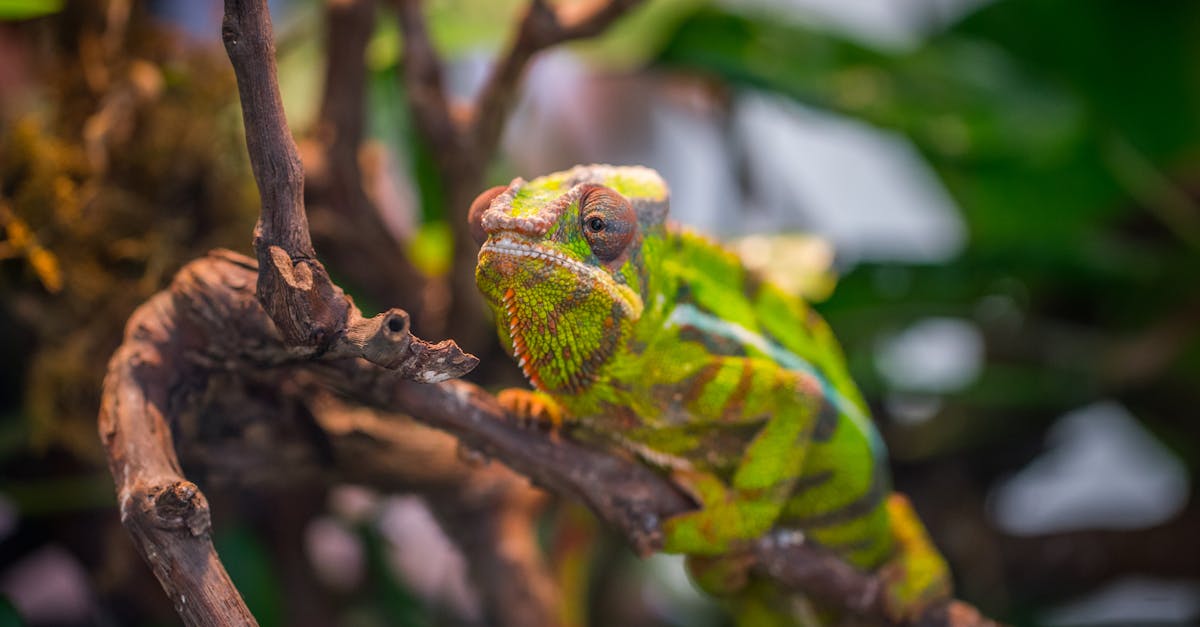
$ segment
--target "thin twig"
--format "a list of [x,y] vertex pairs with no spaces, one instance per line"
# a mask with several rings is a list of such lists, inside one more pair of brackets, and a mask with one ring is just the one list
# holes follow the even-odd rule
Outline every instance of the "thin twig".
[[546,48],[572,40],[595,36],[603,32],[616,20],[644,0],[605,0],[562,7],[551,7],[542,0],[532,0],[528,6],[508,50],[497,62],[472,110],[475,115],[471,131],[472,144],[481,154],[490,155],[494,154],[507,119],[516,101],[520,79],[533,56]]
[[[302,176],[279,99],[265,0],[227,0],[224,39],[239,82],[251,159],[263,199],[263,215],[255,242],[259,265],[232,253],[218,253],[185,266],[169,289],[141,307],[130,319],[124,344],[114,356],[105,385],[100,424],[121,499],[123,519],[187,624],[254,624],[211,548],[207,504],[195,486],[181,478],[166,417],[173,408],[170,392],[191,377],[206,376],[194,368],[194,359],[248,374],[272,368],[304,370],[359,403],[402,412],[457,436],[461,442],[504,463],[538,484],[585,502],[606,522],[620,531],[642,555],[661,548],[660,521],[694,507],[672,482],[642,464],[606,448],[521,427],[483,390],[458,380],[425,386],[412,381],[436,381],[458,375],[474,363],[451,343],[432,346],[410,335],[406,313],[395,309],[368,320],[329,278],[313,255],[302,206]],[[857,571],[827,551],[801,541],[768,538],[754,546],[759,572],[825,603],[882,620],[881,584],[876,576]],[[969,606],[949,602],[927,611],[921,624],[987,625]],[[554,19],[562,35],[529,34],[532,46],[600,28],[586,19],[566,27]],[[425,75],[420,82],[431,89],[423,96],[444,101],[439,75]],[[415,65],[436,68],[436,56]],[[415,12],[416,4],[408,0],[400,8]],[[405,34],[424,36],[423,27]]]
[[407,98],[416,123],[417,130],[424,136],[442,172],[450,172],[464,154],[472,150],[463,144],[464,136],[452,117],[449,99],[445,91],[442,62],[428,35],[420,0],[400,0],[396,3],[403,40],[403,78]]
[[408,259],[404,246],[386,222],[382,211],[367,190],[389,174],[384,167],[366,168],[367,177],[361,164],[366,106],[367,68],[364,58],[368,42],[375,26],[376,0],[327,0],[325,13],[326,63],[320,109],[313,137],[302,147],[306,178],[306,196],[314,243],[321,257],[342,277],[354,292],[368,297],[371,302],[392,304],[405,307],[420,326],[435,319],[426,309],[428,305],[426,279]]

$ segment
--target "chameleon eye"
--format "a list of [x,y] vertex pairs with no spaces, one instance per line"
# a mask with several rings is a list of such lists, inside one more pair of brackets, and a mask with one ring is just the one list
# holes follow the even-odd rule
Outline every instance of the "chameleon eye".
[[585,190],[580,199],[582,230],[594,254],[603,262],[609,262],[619,257],[625,250],[632,239],[637,226],[636,215],[631,204],[624,196],[606,187],[596,186]]
[[482,225],[482,218],[484,213],[489,207],[493,199],[506,190],[507,186],[500,185],[491,188],[481,193],[471,204],[468,215],[468,222],[471,235],[478,245],[482,246],[487,238],[487,234]]

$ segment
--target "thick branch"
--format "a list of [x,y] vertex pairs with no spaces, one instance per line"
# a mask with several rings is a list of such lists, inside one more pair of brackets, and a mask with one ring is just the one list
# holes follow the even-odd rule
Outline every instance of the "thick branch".
[[104,383],[99,426],[116,486],[122,523],[129,531],[139,552],[150,566],[186,625],[200,626],[257,625],[231,581],[214,551],[210,535],[210,516],[207,502],[196,486],[182,477],[167,422],[168,391],[193,373],[180,359],[182,347],[175,308],[170,293],[160,293],[136,311],[126,329],[125,342],[111,359]]
[[[169,290],[142,307],[131,320],[126,344],[114,359],[112,380],[131,365],[128,344],[140,341],[141,329],[162,329],[163,341],[191,352],[195,361],[247,373],[267,367],[302,368],[355,401],[412,415],[427,424],[454,434],[465,445],[493,457],[551,491],[584,501],[608,524],[620,530],[639,553],[650,553],[661,546],[660,521],[694,506],[669,480],[634,460],[595,446],[523,427],[499,407],[494,398],[472,385],[457,380],[427,386],[404,380],[398,373],[361,360],[319,361],[297,358],[256,302],[250,285],[255,273],[251,261],[231,253],[220,253],[185,266]],[[882,620],[881,584],[875,576],[858,571],[822,549],[791,538],[772,537],[754,548],[760,572],[830,605],[846,608]],[[142,444],[138,459],[170,459],[169,429],[164,421],[153,427],[134,421],[146,419],[140,403],[132,408],[113,397],[115,386],[106,386],[104,425],[126,424],[159,440]],[[987,623],[957,603],[932,608],[921,624],[980,625]],[[110,446],[115,477],[124,486],[123,449]],[[176,576],[197,577],[198,573],[180,569]],[[103,426],[106,442],[113,441],[110,426]]]

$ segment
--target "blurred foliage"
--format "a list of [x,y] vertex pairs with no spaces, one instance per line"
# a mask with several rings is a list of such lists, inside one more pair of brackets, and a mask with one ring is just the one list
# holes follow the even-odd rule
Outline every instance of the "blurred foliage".
[[0,0],[0,20],[13,19],[28,19],[52,14],[61,11],[64,4],[63,0]]
[[0,595],[0,627],[19,627],[24,624],[16,610],[8,599]]
[[212,50],[194,48],[146,17],[143,7],[105,13],[99,4],[77,3],[70,10],[36,21],[0,26],[9,55],[0,59],[7,90],[0,90],[0,236],[0,366],[0,517],[7,526],[0,554],[11,561],[47,542],[66,545],[85,565],[108,600],[101,619],[125,624],[132,605],[138,617],[161,604],[159,598],[130,604],[126,596],[147,578],[126,545],[112,543],[123,536],[115,514],[112,482],[105,466],[95,426],[102,377],[131,311],[164,285],[182,264],[216,246],[247,250],[255,217],[255,192],[246,160],[234,82],[226,60]]
[[[95,434],[95,414],[104,365],[120,340],[120,329],[134,307],[163,285],[181,264],[215,245],[245,248],[253,222],[254,191],[248,179],[232,77],[218,57],[173,49],[161,33],[144,24],[132,49],[119,51],[107,65],[80,66],[65,58],[44,61],[53,68],[43,94],[45,108],[12,121],[0,139],[0,293],[7,315],[33,335],[35,344],[28,364],[4,364],[5,369],[28,367],[28,373],[11,376],[29,379],[23,405],[35,449],[58,444],[94,460],[100,449]],[[81,30],[80,45],[102,35]],[[59,94],[73,97],[56,103],[48,99]],[[197,117],[197,108],[213,112]]]
[[[825,310],[852,351],[857,377],[875,398],[883,391],[871,365],[870,344],[880,329],[895,329],[926,315],[952,315],[976,320],[992,340],[987,367],[979,381],[953,400],[980,412],[1036,411],[1024,428],[1013,420],[953,420],[972,429],[926,430],[942,451],[990,444],[997,430],[1039,429],[1057,413],[1104,393],[1130,395],[1182,394],[1193,402],[1162,403],[1177,409],[1168,414],[1149,404],[1134,403],[1158,428],[1187,438],[1165,438],[1169,442],[1195,442],[1196,428],[1184,409],[1198,401],[1184,383],[1199,376],[1196,342],[1186,343],[1155,372],[1123,372],[1124,364],[1110,362],[1120,342],[1191,309],[1199,297],[1192,279],[1200,268],[1197,158],[1200,154],[1200,72],[1200,4],[1186,0],[1154,3],[1015,0],[989,5],[909,51],[883,51],[771,14],[703,7],[683,19],[655,61],[666,68],[704,72],[736,88],[765,90],[906,134],[929,160],[965,214],[970,240],[966,251],[946,264],[897,267],[866,264],[843,278]],[[1125,388],[1126,375],[1153,387],[1140,390]]]
[[243,597],[248,608],[262,627],[278,627],[284,624],[284,609],[285,601],[280,582],[280,574],[273,571],[273,562],[271,554],[264,545],[263,538],[247,527],[242,525],[228,529],[219,529],[214,535],[213,542],[231,579]]
[[[966,389],[936,395],[940,408],[926,423],[886,426],[902,488],[915,472],[946,459],[964,460],[982,500],[988,484],[1024,465],[1040,447],[1046,427],[1064,412],[1099,398],[1118,398],[1200,473],[1200,389],[1200,282],[1200,4],[1191,0],[1010,0],[989,4],[908,49],[877,47],[756,4],[653,0],[597,42],[575,46],[583,60],[612,72],[700,76],[718,96],[763,91],[903,134],[927,159],[963,213],[970,240],[960,255],[939,264],[863,263],[836,281],[838,287],[821,306],[845,344],[857,379],[878,408],[892,391],[875,364],[878,339],[933,315],[968,320],[986,340],[984,368]],[[35,105],[0,120],[0,352],[18,357],[0,363],[0,492],[37,525],[110,503],[94,423],[101,375],[130,312],[168,280],[179,265],[217,245],[247,250],[256,209],[231,73],[220,49],[185,45],[136,7],[125,23],[78,3],[73,10],[22,25],[36,80],[22,86]],[[393,15],[383,9],[369,51],[368,136],[391,147],[418,202],[409,254],[425,273],[444,273],[452,244],[427,147],[415,139],[399,75],[401,44]],[[470,90],[484,55],[502,48],[521,1],[434,0],[429,13],[432,36],[456,65],[449,82],[456,94]],[[387,546],[376,527],[366,523],[354,529],[366,555],[367,585],[336,600],[354,624],[427,624],[435,619],[386,563]],[[263,625],[284,624],[287,601],[276,551],[263,532],[234,523],[218,533],[220,555]],[[320,85],[319,11],[309,2],[296,27],[282,34],[280,71],[290,118],[298,129],[315,116]],[[820,241],[804,241],[776,274],[804,266],[808,280],[793,287],[819,301],[833,288],[829,252]],[[59,12],[61,1],[0,0],[0,20]],[[610,577],[592,585],[631,600],[631,584]],[[511,175],[502,160],[494,166],[497,181]],[[92,532],[78,547],[111,537]],[[13,612],[0,598],[0,625]]]

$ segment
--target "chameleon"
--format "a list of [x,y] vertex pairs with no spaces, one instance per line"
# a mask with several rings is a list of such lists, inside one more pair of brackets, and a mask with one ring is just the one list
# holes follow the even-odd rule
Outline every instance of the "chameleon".
[[[772,624],[763,616],[792,616],[782,592],[752,593],[770,588],[740,565],[736,551],[770,533],[793,530],[856,566],[883,574],[886,611],[897,620],[914,617],[930,602],[950,595],[949,571],[907,500],[891,490],[885,448],[828,324],[806,303],[744,268],[738,258],[713,240],[668,221],[669,189],[657,172],[642,166],[588,165],[487,189],[474,200],[467,215],[471,233],[480,245],[475,281],[494,315],[501,344],[511,352],[533,389],[515,388],[499,392],[500,403],[523,419],[601,439],[665,473],[698,503],[698,509],[663,520],[663,552],[685,554],[692,579],[705,591],[731,599],[747,599],[738,611],[741,624]],[[831,612],[819,607],[775,624],[814,624]]]

